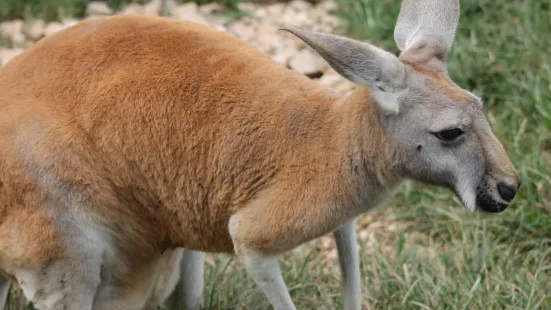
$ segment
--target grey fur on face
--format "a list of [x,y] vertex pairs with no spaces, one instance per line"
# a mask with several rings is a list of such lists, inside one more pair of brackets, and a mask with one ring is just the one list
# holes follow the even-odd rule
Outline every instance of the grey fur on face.
[[[459,0],[428,0],[424,1],[404,0],[398,18],[394,33],[394,39],[401,52],[399,57],[370,44],[335,35],[318,33],[291,27],[283,29],[296,35],[328,62],[335,71],[361,87],[368,87],[379,111],[385,134],[405,159],[401,168],[402,173],[405,177],[430,184],[435,184],[452,189],[461,199],[466,207],[471,210],[479,208],[487,211],[504,210],[508,203],[497,189],[498,184],[506,184],[507,189],[500,192],[509,192],[518,188],[518,172],[513,168],[507,155],[493,134],[484,116],[480,99],[470,92],[459,87],[448,77],[445,60],[453,44],[460,13]],[[492,172],[491,168],[500,166],[508,168]]]

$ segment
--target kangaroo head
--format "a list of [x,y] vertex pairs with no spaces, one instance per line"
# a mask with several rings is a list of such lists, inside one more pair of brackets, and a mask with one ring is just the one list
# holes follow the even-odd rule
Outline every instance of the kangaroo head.
[[373,45],[338,36],[290,28],[285,29],[300,38],[328,62],[331,67],[344,77],[362,87],[367,87],[372,98],[365,98],[365,103],[375,102],[386,138],[403,154],[402,172],[404,177],[450,188],[458,195],[467,209],[491,212],[502,212],[514,197],[520,184],[519,174],[511,162],[500,141],[495,137],[483,112],[483,105],[480,98],[455,84],[448,75],[445,64],[446,57],[453,43],[459,19],[459,0],[403,0],[394,33],[394,39],[401,52],[398,57]]

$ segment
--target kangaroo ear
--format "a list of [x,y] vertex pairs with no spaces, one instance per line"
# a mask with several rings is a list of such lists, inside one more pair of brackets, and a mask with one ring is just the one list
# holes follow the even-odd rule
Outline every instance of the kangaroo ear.
[[428,65],[439,71],[445,71],[445,59],[451,48],[455,37],[456,29],[458,25],[460,13],[460,5],[459,0],[403,0],[394,33],[394,37],[395,41],[402,53],[399,58],[405,60],[411,63],[415,63],[421,65]]
[[310,31],[292,27],[287,27],[279,29],[292,33],[303,41],[323,58],[327,61],[330,66],[338,73],[347,79],[357,84],[367,86],[372,90],[372,94],[375,100],[380,107],[387,112],[396,113],[399,111],[399,105],[397,97],[405,87],[405,65],[394,55],[384,50],[372,45],[340,36]]

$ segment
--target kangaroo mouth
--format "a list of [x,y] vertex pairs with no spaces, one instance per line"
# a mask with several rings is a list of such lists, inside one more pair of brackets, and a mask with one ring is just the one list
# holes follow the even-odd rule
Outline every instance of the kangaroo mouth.
[[495,180],[490,177],[485,177],[483,182],[477,187],[476,196],[476,205],[478,209],[484,212],[493,213],[498,213],[502,212],[507,208],[509,204],[504,201],[500,199],[495,189]]
[[493,213],[499,213],[504,211],[508,206],[508,204],[497,201],[494,199],[489,195],[485,193],[478,193],[476,199],[476,203],[477,209],[478,209],[484,212]]

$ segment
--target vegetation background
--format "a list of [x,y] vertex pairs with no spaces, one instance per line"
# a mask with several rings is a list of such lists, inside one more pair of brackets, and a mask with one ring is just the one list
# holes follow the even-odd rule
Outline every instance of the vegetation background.
[[[449,191],[407,182],[394,200],[375,211],[378,219],[386,223],[398,222],[404,224],[400,230],[385,237],[385,242],[392,250],[377,249],[374,253],[362,255],[361,266],[366,309],[551,309],[551,4],[549,0],[462,0],[462,15],[455,43],[448,61],[451,76],[460,85],[484,97],[486,112],[494,131],[503,144],[522,175],[522,187],[508,210],[498,215],[473,214],[466,211]],[[318,249],[312,248],[281,259],[285,280],[299,309],[330,309],[341,306],[340,275],[335,261],[323,259],[316,255]],[[206,266],[205,309],[269,309],[268,303],[238,262],[228,256],[218,256]],[[346,35],[375,43],[397,53],[392,34],[400,4],[400,0],[333,0],[338,4],[335,12],[347,25],[341,32]],[[42,18],[48,21],[58,19],[60,15],[83,16],[88,0],[0,0],[0,21],[16,18]],[[120,8],[132,0],[106,0],[112,8]],[[223,0],[222,4],[235,8],[238,0]],[[12,309],[21,309],[15,296],[12,300]],[[211,0],[199,0],[200,5]]]

